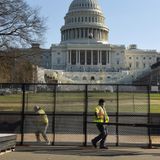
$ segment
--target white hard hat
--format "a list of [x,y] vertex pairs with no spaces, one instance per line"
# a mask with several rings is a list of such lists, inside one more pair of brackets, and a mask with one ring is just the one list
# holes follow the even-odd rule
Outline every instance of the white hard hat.
[[39,110],[41,108],[37,105],[35,105],[34,108],[35,111]]

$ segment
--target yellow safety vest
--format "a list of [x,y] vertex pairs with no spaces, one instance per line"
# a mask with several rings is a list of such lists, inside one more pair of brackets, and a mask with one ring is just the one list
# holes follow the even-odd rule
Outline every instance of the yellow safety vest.
[[103,109],[99,104],[95,109],[95,115],[94,122],[101,123],[108,123],[109,122],[109,118],[104,107]]
[[42,122],[44,124],[48,124],[48,118],[44,110],[43,109],[39,109],[37,112],[40,116],[40,122]]

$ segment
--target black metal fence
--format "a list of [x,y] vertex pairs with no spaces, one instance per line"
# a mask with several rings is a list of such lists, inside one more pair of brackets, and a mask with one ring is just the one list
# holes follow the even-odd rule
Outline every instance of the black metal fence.
[[24,144],[28,144],[36,142],[35,134],[35,124],[36,118],[33,109],[34,105],[39,105],[45,110],[49,118],[49,122],[48,135],[53,145],[89,145],[93,137],[99,133],[93,121],[94,109],[99,99],[103,97],[106,101],[106,109],[110,118],[110,123],[108,124],[109,130],[109,135],[106,142],[110,145],[141,145],[145,146],[147,145],[151,146],[160,143],[159,137],[160,131],[160,96],[158,91],[153,93],[150,86],[134,85],[92,84],[0,84],[0,133],[17,133],[17,143]]

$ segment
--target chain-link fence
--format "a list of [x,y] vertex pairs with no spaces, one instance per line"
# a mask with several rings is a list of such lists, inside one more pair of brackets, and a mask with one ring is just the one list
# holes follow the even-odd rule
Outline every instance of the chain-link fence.
[[36,143],[35,131],[36,132],[36,115],[34,112],[34,106],[37,105],[41,106],[47,114],[49,119],[49,127],[47,131],[48,136],[53,145],[90,145],[91,139],[99,134],[95,124],[93,121],[94,111],[99,99],[104,98],[106,102],[106,109],[110,119],[108,126],[109,130],[109,134],[107,138],[107,143],[110,145],[148,145],[159,144],[160,124],[160,96],[159,91],[153,93],[150,86],[115,85],[103,84],[0,84],[0,127],[0,133],[17,133],[17,143],[24,144]]

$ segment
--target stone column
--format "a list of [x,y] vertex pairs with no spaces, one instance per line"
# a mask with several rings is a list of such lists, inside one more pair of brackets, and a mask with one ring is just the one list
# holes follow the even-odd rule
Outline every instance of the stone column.
[[85,38],[85,28],[83,28],[83,38]]
[[66,31],[64,31],[64,40],[66,40]]
[[98,40],[97,28],[95,31],[95,39]]
[[70,28],[68,31],[68,40],[70,40]]
[[102,51],[100,49],[99,54],[100,58],[99,56],[100,60],[100,62],[99,60],[101,66],[102,64]]
[[77,39],[77,29],[75,29],[75,39]]
[[100,30],[98,28],[97,32],[98,36],[98,40],[100,40]]
[[76,50],[76,65],[79,64],[79,50]]
[[100,40],[102,40],[102,34],[101,29],[99,32],[100,36]]
[[78,50],[78,65],[80,65],[80,50]]
[[93,50],[91,50],[91,66],[93,66]]
[[79,29],[79,38],[81,39],[82,38],[81,35],[81,29]]
[[98,64],[100,64],[100,51],[98,49]]
[[109,50],[107,54],[108,56],[107,55],[108,60],[107,61],[109,65],[110,63],[110,51]]
[[68,63],[66,63],[70,65],[71,63],[71,54],[69,49],[67,53],[69,54],[67,54],[68,56],[67,55]]
[[102,42],[104,39],[104,34],[103,30],[101,31],[102,37]]
[[87,39],[89,35],[89,28],[87,28]]
[[70,39],[72,39],[72,34],[73,36],[72,30],[71,28],[70,33]]
[[85,49],[85,67],[87,64],[87,51]]

